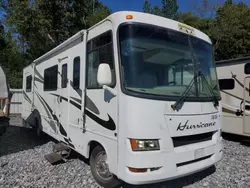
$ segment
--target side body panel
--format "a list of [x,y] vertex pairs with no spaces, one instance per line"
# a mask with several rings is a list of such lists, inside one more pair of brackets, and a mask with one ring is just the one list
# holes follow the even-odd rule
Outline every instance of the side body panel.
[[[87,50],[87,59],[86,72],[87,76],[86,87],[86,96],[85,100],[86,104],[85,114],[86,120],[86,133],[90,134],[91,140],[96,141],[102,145],[106,151],[108,156],[108,161],[112,161],[109,164],[109,170],[115,174],[117,173],[117,165],[118,157],[117,152],[118,144],[117,146],[118,121],[118,95],[114,95],[107,90],[97,85],[97,74],[98,64],[103,63],[107,63],[111,64],[112,80],[116,83],[113,88],[116,92],[118,87],[118,83],[116,75],[118,69],[114,59],[114,44],[116,40],[113,37],[113,33],[114,33],[111,21],[107,20],[96,27],[89,30],[87,37],[87,42],[89,47]],[[105,42],[101,45],[95,48],[90,48],[91,45],[95,46],[96,45],[95,41],[106,41],[107,34],[110,42],[106,44]],[[103,58],[101,57],[108,53],[112,55],[108,58]]]
[[[87,42],[93,40],[107,31],[112,31],[113,29],[111,21],[106,21],[101,23],[96,27],[89,30],[85,41],[84,35],[75,41],[68,47],[35,64],[34,73],[34,105],[33,109],[39,117],[41,126],[43,131],[54,138],[67,144],[86,158],[90,157],[90,146],[92,142],[99,142],[107,152],[108,161],[113,161],[109,164],[109,168],[112,173],[117,174],[117,157],[118,117],[117,104],[118,96],[113,95],[108,91],[102,88],[90,89],[85,87],[86,82],[86,78],[90,77],[96,81],[97,69],[93,69],[89,73],[86,69],[86,64],[88,53],[85,53]],[[45,76],[45,70],[56,66],[57,77],[52,78],[57,80],[57,87],[53,89],[43,89],[46,81]],[[66,88],[62,86],[62,67],[67,63],[67,78],[68,80]],[[75,88],[74,79],[79,79],[79,87]],[[112,76],[116,83],[116,72],[113,68]],[[97,64],[103,63],[97,59],[94,63]],[[92,57],[104,52],[101,50]],[[114,42],[112,40],[111,46],[112,51]],[[78,72],[78,76],[74,76],[74,72]],[[114,68],[117,66],[114,59]],[[118,86],[113,87],[116,91]],[[31,104],[33,100],[30,95]],[[115,58],[113,51],[112,58]]]
[[[80,60],[79,62],[80,66],[83,70],[77,70],[78,73],[83,72],[84,62],[85,61],[80,59],[84,59],[84,55],[81,52],[84,47],[84,43],[81,38],[80,38],[75,41],[75,45],[56,55],[50,58],[36,64],[35,71],[35,92],[34,103],[35,107],[39,112],[41,116],[42,121],[43,131],[55,138],[70,145],[74,149],[78,150],[83,147],[83,143],[80,139],[83,125],[80,119],[82,119],[82,115],[81,111],[82,105],[82,91],[83,89],[81,84],[84,82],[84,75],[82,74],[78,79],[79,81],[77,90],[73,88],[73,70],[74,60],[76,57]],[[44,89],[45,79],[45,71],[52,67],[56,67],[57,79],[57,88],[51,89]],[[66,86],[62,88],[62,66],[67,64],[67,77]]]
[[[218,79],[234,79],[235,83],[235,85],[234,89],[230,90],[221,90],[222,102],[222,128],[223,132],[231,133],[241,135],[248,135],[244,133],[243,114],[237,115],[236,116],[236,112],[244,111],[244,105],[244,101],[246,102],[245,104],[248,105],[250,104],[250,99],[249,94],[245,94],[245,100],[244,99],[244,92],[248,93],[249,89],[249,84],[247,85],[245,89],[247,91],[244,91],[244,81],[247,75],[244,72],[244,67],[247,62],[248,61],[238,61],[240,62],[226,63],[217,64],[217,67]],[[250,115],[248,112],[246,115]],[[246,126],[248,126],[247,123]]]

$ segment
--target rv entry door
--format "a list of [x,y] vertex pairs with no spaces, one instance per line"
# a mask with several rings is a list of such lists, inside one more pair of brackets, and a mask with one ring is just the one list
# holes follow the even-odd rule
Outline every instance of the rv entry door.
[[250,134],[250,77],[246,77],[244,80],[244,89],[243,94],[244,92],[243,107],[243,132],[246,134]]
[[58,116],[59,120],[58,124],[60,137],[65,138],[67,138],[68,120],[68,86],[69,88],[68,81],[68,58],[66,58],[60,61],[58,68],[59,74],[61,79],[59,79],[58,90],[59,90],[58,93],[59,94],[58,99],[58,108],[57,110],[59,114]]

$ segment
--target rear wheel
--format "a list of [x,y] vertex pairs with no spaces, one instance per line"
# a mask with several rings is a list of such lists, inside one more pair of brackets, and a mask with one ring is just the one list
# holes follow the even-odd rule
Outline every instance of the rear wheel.
[[38,119],[36,119],[35,124],[35,128],[36,136],[40,138],[43,136],[42,128],[38,121]]
[[90,160],[90,165],[92,174],[97,183],[102,186],[106,188],[113,188],[118,186],[119,184],[119,182],[109,170],[107,155],[105,150],[99,145],[95,147],[91,155]]

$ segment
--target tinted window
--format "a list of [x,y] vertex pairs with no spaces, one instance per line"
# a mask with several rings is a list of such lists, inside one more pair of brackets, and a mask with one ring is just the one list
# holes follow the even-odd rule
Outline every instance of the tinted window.
[[244,70],[245,74],[250,74],[250,63],[246,63],[248,64],[245,64],[245,66]]
[[57,86],[58,78],[57,76],[58,72],[58,67],[56,64],[55,66],[48,68],[44,70],[44,90],[46,91],[57,90]]
[[26,79],[26,92],[30,92],[32,87],[32,76],[30,75],[31,76],[27,76]]
[[74,58],[73,71],[73,88],[75,89],[79,89],[80,81],[80,58],[79,56]]
[[87,88],[90,89],[97,89],[101,88],[97,82],[97,76],[98,66],[102,63],[106,63],[110,65],[112,76],[112,83],[111,87],[115,85],[115,73],[113,57],[113,50],[112,33],[113,32],[109,31],[89,41],[87,45],[87,53],[88,51],[87,58],[88,58],[87,63]]
[[230,90],[234,89],[235,85],[235,83],[234,79],[219,79],[219,85],[221,90]]
[[62,88],[66,88],[67,86],[67,64],[63,64],[65,65],[62,65],[62,77],[61,86]]

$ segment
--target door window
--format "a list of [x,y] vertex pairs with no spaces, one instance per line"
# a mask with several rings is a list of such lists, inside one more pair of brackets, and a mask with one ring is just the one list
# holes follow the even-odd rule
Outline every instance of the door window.
[[112,76],[112,85],[110,86],[114,87],[115,85],[115,78],[114,59],[113,46],[112,37],[112,33],[113,32],[109,31],[89,41],[87,45],[87,88],[90,89],[101,89],[101,88],[97,82],[97,76],[98,66],[102,63],[106,63],[110,65]]

